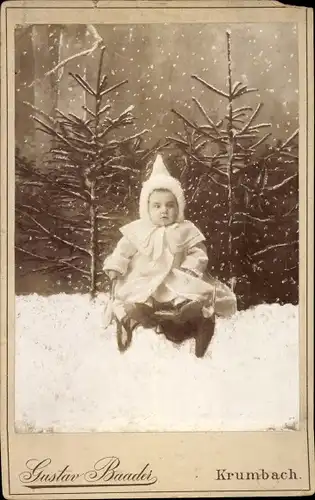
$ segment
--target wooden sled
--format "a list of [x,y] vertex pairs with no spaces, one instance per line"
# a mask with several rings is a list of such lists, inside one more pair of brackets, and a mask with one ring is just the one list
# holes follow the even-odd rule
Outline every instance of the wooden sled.
[[[116,326],[116,332],[117,344],[119,351],[123,353],[130,347],[134,329],[140,325],[146,328],[152,328],[159,334],[164,334],[167,339],[173,343],[180,344],[190,338],[195,338],[195,354],[198,358],[202,358],[206,352],[214,334],[215,328],[215,316],[214,312],[210,317],[204,317],[201,303],[187,301],[182,306],[173,307],[154,301],[154,306],[150,307],[145,304],[130,304],[126,306],[127,317],[121,322],[114,314],[114,319]],[[110,300],[113,301],[115,293],[115,281],[111,285]],[[215,293],[212,301],[215,302]]]

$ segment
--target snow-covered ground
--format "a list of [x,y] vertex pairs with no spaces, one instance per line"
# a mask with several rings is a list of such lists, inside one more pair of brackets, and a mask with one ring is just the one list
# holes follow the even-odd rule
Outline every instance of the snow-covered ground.
[[140,329],[136,330],[131,348],[122,355],[117,349],[114,328],[103,328],[103,314],[106,297],[102,294],[92,301],[85,295],[70,295],[62,294],[46,297],[35,295],[16,296],[16,428],[20,431],[72,432],[93,431],[173,431],[248,430],[292,428],[298,423],[299,390],[298,365],[298,306],[262,305],[238,313],[231,319],[219,319],[211,346],[204,358],[198,360],[194,354],[194,340],[189,341],[178,347],[150,330]]

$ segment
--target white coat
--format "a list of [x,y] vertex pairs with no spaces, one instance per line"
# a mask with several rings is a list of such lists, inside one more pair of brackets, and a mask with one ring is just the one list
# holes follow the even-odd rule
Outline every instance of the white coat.
[[[233,314],[236,309],[236,297],[227,286],[213,279],[204,279],[204,275],[208,262],[208,258],[203,242],[205,238],[191,221],[176,222],[170,226],[156,227],[150,221],[140,219],[122,227],[120,230],[123,236],[112,253],[105,259],[103,267],[104,271],[115,270],[122,276],[117,282],[115,290],[115,300],[119,303],[149,303],[152,298],[160,302],[174,301],[175,304],[187,299],[192,300],[211,303],[214,292],[216,298],[215,309],[218,314],[225,315]],[[187,270],[195,275],[188,274]]]

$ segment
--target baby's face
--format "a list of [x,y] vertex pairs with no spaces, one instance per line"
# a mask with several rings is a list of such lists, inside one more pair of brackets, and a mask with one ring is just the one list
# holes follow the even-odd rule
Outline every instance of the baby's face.
[[174,195],[170,191],[164,190],[166,191],[153,191],[150,196],[149,201],[149,215],[151,220],[154,225],[161,226],[166,226],[172,224],[177,221],[178,214],[178,210],[177,201]]

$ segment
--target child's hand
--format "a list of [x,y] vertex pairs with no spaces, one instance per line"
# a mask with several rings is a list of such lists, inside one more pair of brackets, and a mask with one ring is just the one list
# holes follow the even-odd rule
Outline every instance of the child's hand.
[[112,281],[116,279],[120,276],[120,273],[117,271],[111,270],[107,272],[107,274],[110,280]]

